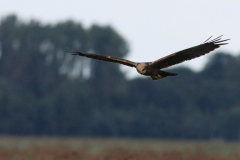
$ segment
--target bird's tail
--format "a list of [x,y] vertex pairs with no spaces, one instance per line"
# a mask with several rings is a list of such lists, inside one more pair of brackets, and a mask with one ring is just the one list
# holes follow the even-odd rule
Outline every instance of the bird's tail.
[[172,73],[160,70],[158,74],[154,76],[151,76],[153,80],[157,80],[168,77],[169,76],[176,76],[179,74],[173,73]]

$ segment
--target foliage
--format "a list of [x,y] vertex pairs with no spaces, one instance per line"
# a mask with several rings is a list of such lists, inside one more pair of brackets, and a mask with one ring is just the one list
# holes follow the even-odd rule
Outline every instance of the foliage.
[[153,81],[149,78],[137,78],[132,80],[126,79],[117,64],[93,61],[68,54],[72,50],[78,50],[123,58],[128,52],[128,43],[110,26],[102,26],[94,25],[87,29],[83,28],[81,24],[71,21],[67,21],[51,25],[44,25],[34,20],[24,24],[13,14],[2,19],[0,26],[0,103],[0,134],[32,135],[91,136],[116,136],[137,137],[209,139],[221,138],[228,139],[240,139],[240,127],[239,122],[240,114],[239,110],[240,106],[240,77],[239,73],[240,63],[240,57],[235,57],[227,53],[214,54],[202,72],[194,72],[186,68],[176,68],[173,72],[181,74],[177,77],[164,79],[160,81]]

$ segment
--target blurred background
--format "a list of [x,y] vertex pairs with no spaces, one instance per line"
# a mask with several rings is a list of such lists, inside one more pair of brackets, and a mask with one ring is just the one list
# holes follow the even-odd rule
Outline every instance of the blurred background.
[[[240,61],[239,54],[240,48],[239,43],[240,39],[238,35],[240,24],[239,1],[213,3],[205,1],[193,2],[186,1],[182,3],[174,1],[169,2],[143,1],[116,2],[108,1],[75,1],[58,3],[54,0],[46,1],[10,1],[1,3],[2,9],[0,13],[1,18],[0,31],[0,99],[1,109],[0,134],[27,135],[95,136],[134,137],[180,138],[215,139],[213,138],[234,139],[240,139],[240,81],[239,73]],[[212,35],[218,36],[224,33],[224,38],[231,38],[228,45],[222,47],[202,58],[183,63],[190,67],[179,65],[171,70],[181,75],[158,81],[153,81],[149,78],[137,76],[136,69],[128,67],[122,68],[117,64],[113,64],[90,60],[82,57],[72,56],[68,53],[74,49],[125,58],[135,61],[151,61],[175,52],[201,43]]]
[[[240,2],[236,0],[224,1],[173,1],[139,1],[133,0],[121,2],[107,0],[97,1],[91,0],[87,1],[75,0],[69,1],[43,0],[39,1],[21,0],[0,1],[0,16],[1,20],[0,27],[0,134],[14,136],[103,137],[172,139],[223,140],[240,140],[240,76],[239,72],[240,64],[240,38],[239,34],[240,22]],[[128,67],[123,67],[117,64],[96,61],[77,56],[71,56],[69,52],[76,49],[81,51],[85,51],[124,58],[137,62],[146,61],[152,61],[180,50],[200,44],[212,35],[216,37],[223,34],[223,39],[230,38],[229,44],[224,46],[205,56],[177,66],[168,70],[181,75],[157,81],[137,75],[136,69]]]

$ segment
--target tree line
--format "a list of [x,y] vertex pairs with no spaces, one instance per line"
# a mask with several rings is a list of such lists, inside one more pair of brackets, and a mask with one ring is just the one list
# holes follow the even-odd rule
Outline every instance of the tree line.
[[233,56],[228,53],[215,53],[201,72],[195,72],[187,68],[176,68],[170,70],[181,75],[174,78],[170,77],[159,81],[154,81],[150,78],[137,78],[130,80],[125,77],[118,64],[100,62],[69,55],[70,50],[93,51],[99,54],[115,56],[121,58],[125,57],[128,53],[129,49],[128,43],[110,26],[93,25],[89,28],[84,28],[81,24],[70,20],[53,24],[43,24],[35,19],[25,23],[15,15],[10,15],[1,19],[0,28],[0,134],[23,135],[77,136],[103,136],[126,137],[176,138],[187,139],[212,139],[219,138],[230,139],[240,139],[240,76],[239,72],[240,64],[240,56]]

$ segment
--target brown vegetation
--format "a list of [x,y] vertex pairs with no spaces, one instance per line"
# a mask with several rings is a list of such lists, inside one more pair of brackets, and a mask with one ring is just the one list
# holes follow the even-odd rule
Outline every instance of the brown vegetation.
[[61,138],[32,138],[10,137],[2,137],[0,140],[0,160],[240,160],[240,150],[238,143],[229,143],[221,141],[208,142],[198,141],[170,141],[148,140],[139,140],[117,139],[97,139]]
[[161,152],[146,150],[136,151],[132,151],[120,149],[117,149],[95,153],[81,149],[76,150],[76,149],[65,148],[57,147],[59,148],[38,147],[32,147],[34,148],[20,149],[0,149],[0,160],[240,160],[240,155],[236,154],[229,156],[224,156],[220,154],[215,153],[193,152],[186,152],[182,153],[178,151],[171,151]]

